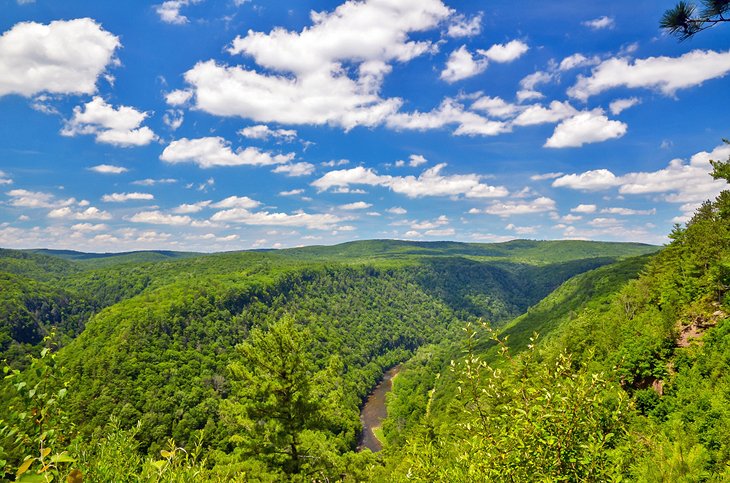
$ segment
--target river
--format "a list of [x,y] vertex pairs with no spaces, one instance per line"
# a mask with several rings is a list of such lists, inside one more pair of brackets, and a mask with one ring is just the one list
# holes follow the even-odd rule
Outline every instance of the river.
[[361,451],[366,448],[374,452],[378,452],[382,449],[382,445],[374,433],[382,424],[387,415],[386,404],[386,395],[392,390],[392,381],[401,369],[401,364],[388,370],[384,375],[381,381],[370,394],[360,414],[360,418],[363,428],[358,445],[358,450]]

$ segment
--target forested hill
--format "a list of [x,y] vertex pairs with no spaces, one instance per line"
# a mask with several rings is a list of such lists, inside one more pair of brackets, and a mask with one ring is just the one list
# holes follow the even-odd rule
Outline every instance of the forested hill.
[[654,251],[656,247],[646,245],[564,241],[560,242],[517,241],[504,244],[419,243],[383,240],[355,242],[329,247],[313,247],[275,251],[236,252],[206,255],[182,252],[149,251],[112,254],[85,253],[65,250],[0,250],[0,275],[3,287],[0,311],[0,352],[14,362],[34,347],[55,327],[57,342],[63,345],[80,333],[89,318],[103,308],[153,289],[202,277],[227,275],[229,279],[255,276],[270,283],[283,273],[342,263],[386,267],[405,273],[424,290],[446,303],[455,311],[500,321],[519,314],[528,306],[541,298],[567,277],[621,257]]
[[[0,348],[9,365],[21,371],[31,363],[26,354],[40,355],[43,347],[51,348],[28,377],[49,370],[48,357],[56,368],[41,382],[56,391],[64,387],[58,418],[46,423],[61,425],[54,446],[67,444],[65,430],[107,452],[112,434],[134,450],[139,459],[134,471],[140,473],[147,454],[159,455],[171,439],[189,449],[199,437],[208,457],[229,469],[228,464],[247,474],[282,478],[284,474],[325,466],[358,473],[370,463],[366,454],[352,455],[359,430],[358,407],[386,368],[409,359],[420,346],[458,340],[465,322],[487,319],[498,325],[522,313],[572,276],[659,248],[648,245],[566,241],[558,242],[520,241],[497,244],[425,243],[378,240],[323,247],[213,254],[150,252],[99,255],[74,252],[4,250],[1,255]],[[247,380],[262,390],[273,387],[245,364],[255,364],[245,346],[280,333],[276,346],[291,344],[290,352],[299,354],[292,378],[299,370],[307,388],[301,402],[319,416],[298,426],[255,431],[249,425],[254,414],[271,414],[272,408],[248,404],[267,396],[251,393]],[[11,409],[26,404],[46,404],[49,392],[22,392],[14,398],[15,391],[3,391],[3,405]],[[323,461],[296,458],[279,447],[293,432],[297,433],[299,452],[327,451]],[[24,457],[24,445],[2,444],[7,472]],[[96,465],[103,454],[85,453]],[[25,437],[33,439],[32,425]]]

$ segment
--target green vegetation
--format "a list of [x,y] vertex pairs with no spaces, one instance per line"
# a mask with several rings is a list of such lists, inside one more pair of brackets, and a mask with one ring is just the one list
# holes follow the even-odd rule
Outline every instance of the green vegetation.
[[[2,279],[3,350],[7,363],[0,424],[0,463],[6,479],[22,481],[194,481],[619,481],[722,481],[730,477],[730,375],[730,334],[724,321],[730,305],[730,195],[726,192],[701,207],[686,228],[675,227],[670,244],[655,256],[653,247],[637,245],[518,241],[493,245],[433,244],[379,241],[268,252],[246,252],[153,259],[126,254],[113,263],[90,264],[89,260],[60,260],[44,254],[9,251]],[[357,452],[360,406],[386,369],[404,363],[388,397],[388,416],[379,431],[385,447],[381,453]],[[714,163],[718,177],[726,164]]]
[[[494,246],[450,243],[434,244],[376,241],[333,247],[208,255],[146,253],[100,256],[4,251],[8,273],[3,274],[3,350],[15,389],[3,391],[2,402],[12,417],[2,420],[2,461],[9,476],[25,463],[35,477],[40,469],[63,478],[76,469],[90,478],[121,480],[145,475],[147,479],[180,479],[181,475],[204,474],[206,479],[255,478],[264,480],[367,477],[381,464],[370,452],[356,453],[360,404],[387,368],[410,359],[409,367],[425,360],[424,381],[430,381],[432,371],[444,360],[447,345],[457,343],[462,325],[485,316],[499,323],[520,314],[575,274],[613,263],[617,258],[656,251],[655,247],[633,244],[518,241]],[[52,445],[64,458],[52,469],[35,449],[42,434],[20,415],[34,414],[25,388],[37,385],[41,378],[49,389],[30,397],[51,399],[61,413],[44,424],[63,437]],[[396,437],[387,426],[382,429],[391,445],[403,443],[412,426],[405,426]],[[53,396],[63,389],[63,399]]]

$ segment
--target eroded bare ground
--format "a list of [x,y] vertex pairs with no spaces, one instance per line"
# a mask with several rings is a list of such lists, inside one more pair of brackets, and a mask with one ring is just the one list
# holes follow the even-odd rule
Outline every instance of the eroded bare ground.
[[[699,342],[698,340],[704,333],[708,329],[717,325],[719,321],[727,317],[726,313],[718,309],[712,313],[709,317],[705,314],[699,314],[693,317],[688,324],[681,324],[679,328],[680,332],[676,343],[678,347],[689,347],[693,341]],[[720,304],[712,304],[716,309]]]

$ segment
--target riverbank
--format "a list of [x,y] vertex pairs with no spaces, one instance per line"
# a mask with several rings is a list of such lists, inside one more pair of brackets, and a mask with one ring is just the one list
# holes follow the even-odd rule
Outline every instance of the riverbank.
[[360,413],[360,418],[363,428],[358,445],[358,452],[367,448],[374,452],[379,452],[382,448],[382,443],[376,434],[380,429],[382,425],[382,421],[387,417],[386,396],[392,389],[392,385],[393,379],[397,376],[403,365],[398,365],[388,370],[384,375],[382,380],[369,395]]

